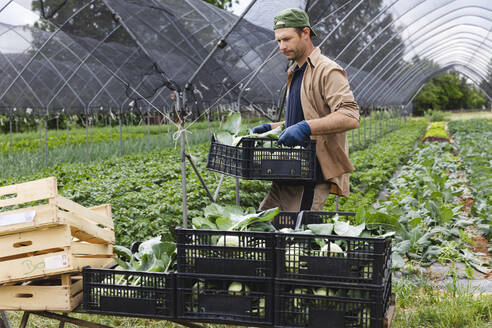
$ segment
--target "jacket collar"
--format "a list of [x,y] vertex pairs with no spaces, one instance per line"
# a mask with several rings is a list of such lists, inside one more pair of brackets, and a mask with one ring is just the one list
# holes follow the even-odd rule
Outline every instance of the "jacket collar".
[[[308,55],[307,61],[311,67],[312,68],[314,68],[317,64],[320,58],[321,54],[319,47],[315,47],[314,49],[309,56]],[[292,70],[296,67],[297,63],[294,62],[289,69],[288,73],[289,75],[292,74]]]

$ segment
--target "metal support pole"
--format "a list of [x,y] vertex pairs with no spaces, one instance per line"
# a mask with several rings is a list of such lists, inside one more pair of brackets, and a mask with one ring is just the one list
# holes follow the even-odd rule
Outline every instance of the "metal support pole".
[[383,134],[382,133],[382,109],[379,109],[378,114],[378,128],[379,130],[378,137],[381,138]]
[[[65,321],[61,321],[60,319],[59,326],[58,328],[65,328]],[[68,317],[68,314],[67,313],[63,313],[62,316],[64,317]]]
[[150,106],[147,106],[147,150],[150,151]]
[[89,161],[89,153],[88,155],[89,142],[88,121],[89,116],[88,113],[88,109],[86,108],[84,108],[85,115],[85,119],[86,137],[86,146],[85,153],[86,163],[90,162]]
[[[187,229],[187,206],[186,183],[186,175],[185,148],[184,121],[180,118],[179,132],[180,138],[181,161],[182,193],[182,209],[183,213],[182,217],[183,221],[183,227]],[[175,92],[176,112],[181,114],[181,108],[180,97],[179,92]]]
[[198,170],[191,157],[189,154],[185,154],[186,157],[190,163],[192,167],[199,179],[207,194],[207,195],[212,202],[215,203],[216,201],[211,194],[206,184]]
[[10,139],[10,143],[9,152],[12,153],[13,149],[13,141],[12,120],[12,108],[10,108],[9,115],[9,123]]
[[46,114],[44,118],[45,129],[44,148],[44,162],[46,168],[48,165],[48,114],[49,116],[48,109],[47,108]]
[[360,124],[358,128],[357,127],[358,142],[358,148],[360,151],[361,147],[361,139],[360,128]]
[[120,148],[120,157],[122,156],[123,148],[122,128],[122,109],[123,105],[121,105],[119,109],[118,117],[119,125],[119,130]]
[[67,145],[69,142],[69,121],[68,116],[65,112],[64,116],[65,115],[66,135]]
[[367,147],[367,113],[365,113],[366,115],[365,115],[363,123],[364,123],[364,148],[366,148]]
[[23,314],[19,328],[25,328],[27,325],[30,313],[28,312],[24,312]]
[[111,142],[113,140],[112,135],[113,137],[112,124],[112,114],[111,107],[109,107],[109,113],[108,117],[110,129],[110,138]]
[[0,320],[0,328],[11,328],[11,326],[9,320],[5,311],[0,311],[1,315]]

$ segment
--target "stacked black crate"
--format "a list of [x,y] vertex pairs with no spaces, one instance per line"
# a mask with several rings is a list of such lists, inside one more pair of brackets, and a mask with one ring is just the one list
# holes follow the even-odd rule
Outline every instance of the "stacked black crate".
[[184,229],[178,228],[176,232],[176,237],[178,254],[177,293],[177,318],[194,321],[249,325],[254,326],[273,325],[273,285],[275,258],[275,235],[271,233],[255,232],[220,231]]
[[87,267],[83,269],[83,307],[85,312],[100,314],[150,318],[171,319],[175,319],[175,303],[176,299],[175,290],[175,273],[170,273],[135,271],[131,271],[107,269],[93,269]]
[[[275,327],[345,327],[378,328],[383,327],[384,317],[389,307],[391,294],[391,240],[387,239],[350,237],[293,233],[276,233],[275,320]],[[326,222],[329,217],[335,214],[327,212],[304,212],[301,219],[307,224]],[[343,215],[350,216],[350,212]],[[300,222],[296,219],[298,227]]]
[[213,136],[207,160],[207,169],[235,177],[247,180],[260,180],[293,181],[299,182],[304,181],[313,181],[316,176],[315,166],[316,150],[316,141],[310,141],[306,147],[300,148],[283,148],[279,147],[275,139],[265,138],[254,138],[244,137],[239,141],[237,146],[227,145],[218,143]]
[[[274,317],[275,237],[275,233],[194,230],[188,229],[176,229],[178,255],[177,294],[177,312],[178,318],[196,321],[218,322],[256,326],[274,325]],[[253,180],[312,181],[315,177],[315,141],[311,141],[305,148],[279,148],[276,140],[269,138],[254,138],[244,137],[235,146],[218,143],[213,136],[207,161],[207,169],[238,178]]]

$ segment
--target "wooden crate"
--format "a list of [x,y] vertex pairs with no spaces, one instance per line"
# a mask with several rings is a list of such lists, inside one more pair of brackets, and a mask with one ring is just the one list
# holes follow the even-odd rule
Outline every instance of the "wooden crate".
[[70,312],[81,303],[83,296],[83,284],[81,275],[74,275],[64,274],[62,275],[48,279],[31,281],[22,285],[0,286],[0,310],[46,311]]
[[[58,195],[56,177],[48,178],[4,187],[0,187],[0,235],[4,235],[24,231],[34,230],[43,227],[61,224],[67,224],[71,226],[74,236],[81,240],[88,241],[92,243],[111,243],[115,241],[113,220],[111,214],[111,206],[107,204],[91,208],[84,207],[62,196]],[[44,204],[32,206],[32,202],[44,202]],[[22,207],[18,209],[5,210],[12,206]]]
[[107,267],[113,263],[113,244],[104,244],[90,243],[74,239],[69,225],[59,225],[35,230],[0,236],[0,247],[2,251],[0,256],[0,283],[29,280],[40,277],[70,272],[80,272],[84,266],[90,266],[96,268]]
[[[0,188],[0,209],[9,209],[0,213],[0,280],[0,284],[18,281],[24,281],[46,276],[64,273],[81,271],[83,266],[89,266],[97,268],[106,267],[114,263],[113,256],[113,244],[115,239],[110,204],[103,205],[91,208],[86,208],[57,194],[56,177],[34,181]],[[42,200],[47,204],[28,206]],[[8,206],[25,206],[20,209],[12,209]]]

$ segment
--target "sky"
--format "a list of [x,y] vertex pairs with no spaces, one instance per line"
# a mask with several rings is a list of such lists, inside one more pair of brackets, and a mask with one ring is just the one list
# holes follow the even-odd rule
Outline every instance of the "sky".
[[[9,24],[14,25],[24,25],[28,24],[32,25],[36,21],[37,21],[39,17],[31,11],[20,5],[14,1],[9,3],[5,9],[0,12],[0,22]],[[0,9],[4,7],[9,1],[5,0],[0,0]]]
[[251,1],[252,0],[239,0],[239,3],[235,3],[236,0],[232,0],[234,1],[232,8],[231,8],[234,14],[239,15],[243,12]]

